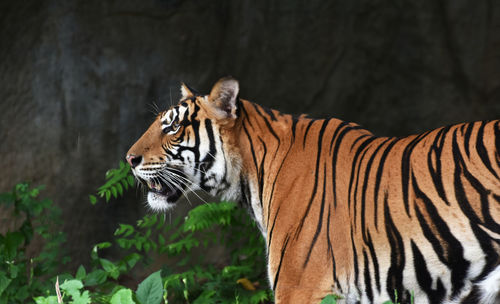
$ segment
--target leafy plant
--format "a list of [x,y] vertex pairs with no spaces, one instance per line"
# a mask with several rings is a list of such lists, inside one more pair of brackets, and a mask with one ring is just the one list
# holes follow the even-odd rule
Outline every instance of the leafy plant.
[[[108,170],[105,175],[106,179],[106,183],[100,187],[98,189],[97,195],[102,198],[106,198],[105,199],[107,203],[112,197],[117,198],[123,195],[124,191],[128,190],[130,186],[134,186],[134,177],[130,174],[131,168],[126,162],[120,161],[119,163],[119,167]],[[89,195],[89,199],[92,204],[97,204],[97,197],[94,195]]]
[[[80,266],[75,275],[61,275],[63,296],[75,303],[89,299],[93,303],[151,303],[156,304],[163,303],[269,303],[272,299],[272,293],[267,287],[265,271],[265,249],[262,237],[255,224],[245,212],[232,203],[222,202],[201,205],[191,210],[187,217],[175,219],[168,223],[162,215],[147,215],[137,221],[136,225],[120,224],[115,233],[115,239],[111,242],[104,242],[94,246],[90,254],[91,268],[88,273],[84,266]],[[98,189],[97,196],[89,195],[91,203],[95,204],[100,196],[107,201],[112,197],[118,198],[135,183],[127,163],[120,162],[119,168],[109,170],[106,174],[106,183]],[[133,275],[135,267],[150,265],[152,253],[169,256],[177,261],[153,273],[140,283],[135,291],[120,284],[122,277]],[[229,255],[225,258],[226,262],[219,265],[213,265],[202,255],[196,253],[194,249],[209,250],[211,246],[219,246],[222,244],[229,249]],[[113,246],[119,247],[124,256],[114,262],[99,256],[99,252]],[[54,288],[46,289],[45,296],[35,298],[38,303],[51,303],[56,297]],[[68,286],[76,287],[68,290]]]
[[[123,250],[134,250],[141,253],[145,256],[151,251],[173,257],[182,257],[176,264],[164,267],[162,280],[164,293],[163,298],[165,302],[212,303],[234,303],[236,298],[241,303],[261,303],[271,300],[271,291],[259,286],[267,286],[265,275],[265,260],[263,239],[253,223],[245,212],[232,203],[224,202],[200,205],[192,210],[184,220],[178,219],[169,225],[164,218],[158,215],[149,215],[138,221],[136,227],[122,224],[115,233],[117,237],[115,241]],[[218,245],[223,244],[230,249],[229,264],[216,267],[204,261],[204,257],[194,254],[193,248],[208,248],[212,245]],[[164,235],[170,235],[167,239]]]
[[[0,235],[0,303],[23,303],[34,294],[39,294],[47,289],[47,282],[41,278],[54,276],[58,267],[70,259],[63,255],[64,247],[60,245],[65,242],[65,235],[61,232],[57,232],[57,227],[61,223],[60,210],[48,199],[38,199],[39,194],[42,187],[31,188],[28,183],[18,183],[11,192],[0,194],[0,208],[6,211],[15,227],[13,230]],[[38,256],[27,256],[27,248],[37,235],[44,240],[44,246]]]
[[337,302],[337,300],[344,298],[342,297],[334,294],[330,294],[325,297],[324,297],[320,303],[321,304],[336,304]]

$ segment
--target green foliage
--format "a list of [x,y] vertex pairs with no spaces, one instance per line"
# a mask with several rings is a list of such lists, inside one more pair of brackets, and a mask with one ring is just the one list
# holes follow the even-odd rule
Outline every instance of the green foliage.
[[334,294],[330,294],[325,297],[324,297],[320,303],[321,304],[336,304],[337,302],[337,300],[342,299],[342,297]]
[[110,300],[110,304],[133,304],[135,303],[133,299],[132,298],[132,291],[129,289],[120,289],[112,296]]
[[[115,233],[115,239],[111,242],[99,243],[92,248],[90,256],[91,265],[90,270],[81,265],[73,276],[68,274],[60,276],[62,295],[66,303],[152,303],[255,303],[269,303],[272,299],[272,292],[267,289],[265,251],[264,241],[254,223],[243,210],[228,202],[201,205],[191,210],[187,217],[175,219],[168,223],[162,215],[147,215],[137,221],[136,225],[120,224]],[[100,196],[108,201],[113,197],[118,198],[135,183],[128,164],[120,162],[119,168],[109,170],[106,174],[106,183],[98,189],[97,196],[89,195],[90,203],[95,204]],[[150,265],[152,254],[169,256],[175,262],[150,275],[140,283],[135,291],[120,284],[122,278],[133,274],[135,268]],[[193,249],[210,250],[211,246],[218,246],[222,245],[229,249],[230,254],[226,259],[226,264],[215,265],[205,260],[205,256],[196,253]],[[36,303],[57,303],[57,298],[52,279],[51,286],[36,294],[45,294],[35,298]],[[121,259],[114,261],[101,257],[100,252],[111,247],[118,247],[123,254]]]
[[[243,210],[231,203],[224,202],[216,204],[208,204],[202,205],[190,211],[186,219],[170,237],[171,242],[164,247],[172,255],[179,255],[186,257],[179,262],[179,266],[186,264],[195,266],[183,273],[173,272],[166,276],[165,287],[173,299],[182,292],[184,296],[187,290],[188,300],[194,302],[233,303],[237,298],[239,303],[258,303],[271,300],[271,291],[266,289],[262,290],[247,290],[256,289],[254,285],[267,287],[267,283],[265,271],[265,246],[262,238],[254,223]],[[227,265],[216,268],[210,265],[204,266],[202,262],[197,263],[191,255],[190,245],[207,247],[214,244],[223,244],[230,249],[230,260]],[[239,283],[239,279],[246,279],[250,286]]]
[[[181,302],[196,303],[234,303],[237,298],[239,303],[264,303],[271,300],[271,291],[267,289],[259,289],[255,286],[266,286],[264,244],[259,232],[245,212],[232,203],[226,202],[201,205],[191,210],[185,219],[178,219],[171,223],[167,223],[164,218],[158,215],[148,215],[138,221],[136,227],[122,224],[115,232],[117,244],[124,250],[133,250],[140,257],[139,251],[143,253],[143,261],[147,260],[146,254],[151,251],[173,257],[181,257],[177,264],[164,268],[162,280],[164,293],[163,298],[166,303],[177,303]],[[212,245],[220,245],[220,243],[231,249],[228,264],[216,267],[204,261],[204,257],[192,253],[194,248],[208,248]],[[140,285],[136,296],[139,298]]]
[[163,292],[162,279],[159,270],[148,277],[141,283],[139,285],[136,292],[138,301],[143,304],[160,304],[163,296]]
[[64,297],[67,293],[71,298],[73,300],[69,303],[78,304],[87,304],[91,303],[89,295],[89,291],[79,291],[84,288],[83,287],[83,283],[79,280],[68,280],[70,281],[65,281],[59,288],[63,291],[62,298],[64,301]]
[[[123,195],[124,191],[128,190],[132,186],[134,185],[134,177],[130,174],[131,168],[126,162],[120,161],[118,168],[111,169],[106,172],[106,183],[102,186],[98,188],[97,196],[105,199],[107,203],[112,197],[117,198]],[[97,197],[93,195],[89,195],[89,199],[92,204],[97,204]]]
[[[0,209],[8,213],[9,221],[15,227],[0,235],[0,303],[25,303],[34,294],[41,294],[51,284],[41,278],[54,276],[58,266],[67,262],[70,258],[63,256],[65,236],[62,232],[57,232],[58,225],[61,223],[60,210],[53,205],[52,201],[45,199],[38,199],[39,194],[42,187],[31,188],[28,183],[20,183],[15,186],[11,192],[0,194]],[[36,237],[43,240],[43,247],[38,256],[28,256],[27,251],[28,247]]]

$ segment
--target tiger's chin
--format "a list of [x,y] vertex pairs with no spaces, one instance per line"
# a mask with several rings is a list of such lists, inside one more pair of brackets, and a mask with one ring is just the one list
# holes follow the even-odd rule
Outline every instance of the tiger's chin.
[[169,201],[168,197],[151,191],[147,193],[147,202],[151,209],[156,212],[164,212],[171,209],[175,207],[177,203],[176,201]]
[[158,212],[164,212],[168,210],[174,208],[182,194],[181,189],[177,188],[171,188],[163,183],[157,183],[147,182],[148,188],[147,201],[152,210]]

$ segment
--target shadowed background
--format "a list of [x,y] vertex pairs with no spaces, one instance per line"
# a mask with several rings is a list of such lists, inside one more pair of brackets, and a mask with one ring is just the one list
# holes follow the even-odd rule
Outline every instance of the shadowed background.
[[[87,196],[104,183],[104,171],[119,164],[128,149],[155,118],[153,102],[163,109],[178,100],[181,80],[203,93],[208,93],[213,83],[222,76],[231,75],[240,80],[241,97],[284,112],[309,114],[316,117],[332,116],[359,123],[379,135],[402,135],[425,131],[442,125],[465,121],[500,118],[500,2],[463,0],[385,1],[362,0],[358,1],[207,1],[185,0],[109,1],[0,1],[0,192],[10,190],[15,183],[24,180],[46,185],[43,195],[52,198],[63,210],[70,254],[77,266],[81,257],[88,258],[91,245],[103,240],[110,240],[118,222],[132,222],[146,212],[140,192],[129,191],[126,200],[91,206]],[[173,214],[185,214],[188,204],[182,204]],[[0,229],[9,227],[0,214]]]

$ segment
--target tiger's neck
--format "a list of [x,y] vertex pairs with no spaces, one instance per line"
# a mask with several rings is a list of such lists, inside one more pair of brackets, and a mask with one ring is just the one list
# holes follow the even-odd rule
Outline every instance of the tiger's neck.
[[[240,114],[235,136],[239,139],[237,143],[240,156],[242,160],[240,178],[240,201],[248,209],[265,237],[274,224],[272,215],[283,201],[283,183],[279,180],[286,180],[286,184],[292,187],[295,183],[299,182],[301,177],[312,172],[301,172],[304,167],[297,163],[310,158],[304,151],[313,144],[318,144],[307,140],[307,134],[318,127],[312,127],[313,122],[321,121],[311,119],[304,116],[296,117],[265,108],[245,100],[240,100]],[[314,170],[314,165],[306,167],[308,171]],[[338,120],[339,124],[343,121]]]

